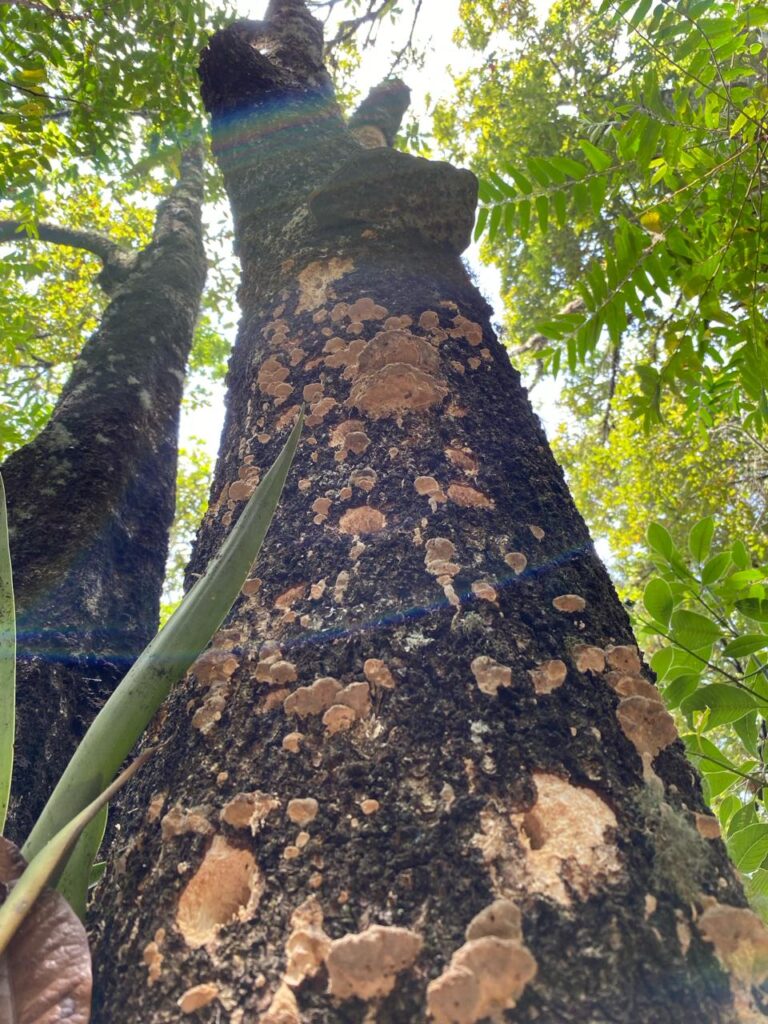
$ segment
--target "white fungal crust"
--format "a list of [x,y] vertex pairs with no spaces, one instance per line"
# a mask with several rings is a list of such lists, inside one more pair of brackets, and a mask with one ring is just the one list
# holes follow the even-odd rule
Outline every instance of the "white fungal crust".
[[367,1000],[388,995],[393,989],[397,974],[411,967],[420,953],[423,943],[421,936],[414,932],[400,927],[374,925],[359,933],[352,933],[332,942],[326,961],[329,994],[340,999],[358,998]]
[[453,955],[447,970],[429,984],[427,991],[427,1007],[434,1024],[471,1024],[487,1018],[500,1019],[503,1012],[515,1006],[526,986],[536,974],[537,963],[522,941],[520,911],[510,900],[497,900],[474,918],[465,931],[467,940]]
[[293,988],[298,987],[306,978],[315,976],[318,972],[331,950],[331,941],[323,929],[323,913],[319,902],[316,897],[310,897],[295,910],[291,918],[292,931],[287,940],[285,949],[287,962],[284,982]]
[[325,303],[330,297],[332,285],[342,277],[354,268],[353,260],[339,257],[333,257],[326,260],[318,260],[307,265],[298,275],[299,295],[296,314],[314,310]]
[[224,836],[216,834],[202,862],[180,895],[175,924],[189,947],[196,948],[214,943],[221,928],[236,920],[247,920],[255,910],[264,888],[263,878],[253,856],[249,851],[232,846]]
[[548,896],[562,905],[570,905],[573,891],[582,899],[587,898],[601,883],[615,880],[621,869],[615,841],[608,831],[617,828],[617,820],[613,811],[598,794],[587,788],[574,786],[558,776],[536,772],[533,777],[537,792],[537,801],[527,813],[512,816],[512,822],[516,825],[525,854],[525,877],[520,880],[529,890]]

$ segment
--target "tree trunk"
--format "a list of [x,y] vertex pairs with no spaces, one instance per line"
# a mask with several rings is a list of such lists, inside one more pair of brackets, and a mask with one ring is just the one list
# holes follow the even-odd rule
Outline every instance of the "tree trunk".
[[96,1021],[126,1024],[191,1020],[271,1024],[473,1024],[477,1021],[669,1024],[758,1020],[751,983],[765,978],[766,933],[749,910],[670,719],[640,661],[625,614],[576,510],[515,372],[489,326],[489,311],[458,258],[469,239],[477,188],[472,174],[385,149],[361,149],[340,119],[321,61],[321,33],[299,0],[273,0],[266,24],[241,22],[212,38],[201,64],[203,93],[234,214],[242,277],[243,318],[230,370],[227,420],[213,493],[190,570],[200,573],[285,438],[304,400],[308,421],[288,487],[262,556],[226,625],[172,697],[151,741],[165,744],[128,793],[133,812],[116,865],[98,894]]
[[[107,240],[100,282],[112,294],[98,330],[83,348],[49,423],[33,441],[10,456],[1,468],[8,494],[10,532],[18,617],[19,647],[15,765],[8,835],[18,841],[26,837],[85,729],[134,659],[156,632],[170,526],[174,510],[179,411],[185,371],[206,272],[200,212],[203,195],[201,151],[186,154],[179,182],[159,207],[152,242],[132,259]],[[46,228],[40,234],[65,244],[93,248],[90,235]]]

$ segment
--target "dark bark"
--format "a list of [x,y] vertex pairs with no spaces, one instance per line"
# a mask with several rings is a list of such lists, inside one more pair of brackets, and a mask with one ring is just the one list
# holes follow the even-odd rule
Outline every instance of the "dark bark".
[[[131,260],[117,261],[127,272],[120,283],[110,274],[114,289],[98,330],[84,346],[49,423],[33,441],[10,456],[1,468],[8,494],[10,534],[17,602],[19,643],[16,753],[9,835],[19,842],[27,835],[81,735],[130,664],[156,631],[169,531],[174,509],[178,422],[184,375],[206,272],[200,212],[203,195],[201,153],[187,154],[179,182],[159,207],[152,242]],[[105,274],[118,264],[105,261]]]
[[227,418],[213,495],[189,571],[200,572],[217,549],[259,474],[274,459],[303,400],[309,403],[307,427],[285,496],[265,549],[226,626],[169,701],[151,740],[166,743],[129,792],[130,811],[118,860],[98,896],[96,1022],[158,1024],[180,1019],[277,1024],[407,1024],[481,1021],[665,1024],[745,1022],[753,976],[747,968],[730,980],[713,948],[726,960],[723,921],[738,922],[747,954],[766,941],[711,826],[697,781],[634,645],[626,615],[592,546],[516,373],[490,327],[488,309],[458,258],[471,230],[476,188],[472,174],[400,154],[359,149],[335,113],[325,81],[305,51],[292,63],[292,44],[315,37],[301,3],[272,4],[292,17],[292,39],[260,25],[257,55],[239,29],[218,33],[202,57],[203,92],[232,204],[243,270],[241,328],[230,368]]

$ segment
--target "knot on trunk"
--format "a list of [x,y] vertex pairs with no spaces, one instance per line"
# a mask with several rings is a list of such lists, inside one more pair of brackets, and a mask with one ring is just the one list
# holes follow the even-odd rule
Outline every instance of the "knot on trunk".
[[407,236],[415,232],[430,245],[462,253],[470,243],[477,197],[477,180],[470,171],[457,169],[446,163],[430,161],[397,151],[380,149],[363,150],[341,167],[309,200],[310,210],[318,226],[326,230],[360,224],[373,230],[380,239]]

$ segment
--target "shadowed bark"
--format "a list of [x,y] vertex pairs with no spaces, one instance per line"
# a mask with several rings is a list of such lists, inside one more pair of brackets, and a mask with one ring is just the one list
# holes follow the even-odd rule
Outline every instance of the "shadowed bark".
[[301,2],[275,0],[266,23],[216,33],[201,60],[202,90],[232,205],[242,269],[242,321],[230,369],[227,417],[212,496],[189,571],[202,572],[284,440],[302,401],[309,404],[306,429],[276,522],[230,619],[170,699],[151,739],[166,743],[130,790],[124,841],[98,896],[96,1022],[163,1024],[193,1011],[201,1021],[235,1024],[474,1024],[483,1020],[572,1024],[717,1024],[758,1019],[767,935],[745,901],[674,727],[640,658],[626,618],[509,360],[490,328],[490,310],[460,263],[473,223],[477,184],[470,173],[383,149],[363,150],[340,118],[319,60],[318,30]]
[[[152,242],[134,257],[119,257],[100,235],[111,297],[99,327],[81,351],[48,425],[33,441],[10,456],[1,467],[8,494],[10,535],[18,615],[18,672],[17,735],[9,835],[19,841],[27,835],[82,733],[128,667],[156,631],[170,524],[174,509],[178,422],[184,375],[206,271],[200,214],[203,193],[201,152],[186,154],[179,182],[158,208]],[[81,234],[45,226],[40,237],[83,248]],[[96,251],[88,232],[86,248]]]

